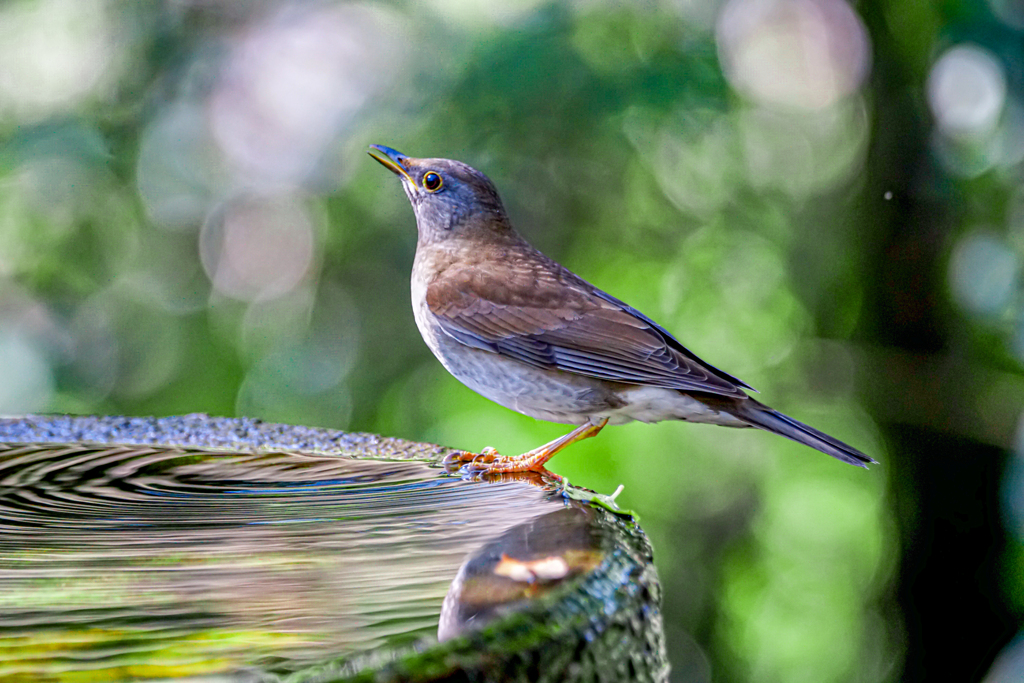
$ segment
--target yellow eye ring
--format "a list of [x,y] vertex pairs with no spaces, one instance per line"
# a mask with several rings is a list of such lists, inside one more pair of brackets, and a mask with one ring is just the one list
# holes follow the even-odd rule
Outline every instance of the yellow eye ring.
[[442,187],[443,183],[441,176],[432,171],[427,173],[423,176],[422,183],[423,187],[429,192],[436,192]]

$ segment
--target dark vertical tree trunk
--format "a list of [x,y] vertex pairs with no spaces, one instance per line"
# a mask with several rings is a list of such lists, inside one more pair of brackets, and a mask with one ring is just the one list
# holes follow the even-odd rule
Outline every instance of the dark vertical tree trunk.
[[[867,348],[881,347],[894,356],[923,359],[910,370],[926,374],[907,386],[896,373],[873,372],[869,364],[863,378],[870,407],[881,424],[892,449],[887,463],[902,557],[893,598],[906,626],[906,655],[903,673],[895,671],[892,678],[908,683],[938,679],[965,681],[980,680],[998,652],[1016,630],[1000,588],[999,561],[1008,538],[999,517],[999,484],[1006,461],[1005,449],[964,436],[976,430],[942,430],[940,415],[972,415],[976,410],[982,368],[970,356],[967,339],[946,301],[946,254],[962,219],[956,203],[957,183],[937,167],[929,152],[930,118],[926,107],[924,74],[916,74],[896,45],[885,18],[886,0],[872,0],[859,7],[875,41],[873,142],[866,170],[864,227],[877,232],[865,241],[872,251],[867,254],[866,304],[860,332]],[[884,407],[895,401],[913,409],[899,412],[919,416],[911,422]],[[935,192],[945,184],[951,191]]]

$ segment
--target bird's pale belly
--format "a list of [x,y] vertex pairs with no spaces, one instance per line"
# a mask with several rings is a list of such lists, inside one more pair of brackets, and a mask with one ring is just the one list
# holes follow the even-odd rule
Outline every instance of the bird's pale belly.
[[599,380],[557,371],[542,370],[489,352],[468,347],[439,333],[433,343],[428,343],[435,355],[452,375],[468,387],[500,405],[537,419],[566,424],[582,424],[595,415],[607,415],[622,403]]

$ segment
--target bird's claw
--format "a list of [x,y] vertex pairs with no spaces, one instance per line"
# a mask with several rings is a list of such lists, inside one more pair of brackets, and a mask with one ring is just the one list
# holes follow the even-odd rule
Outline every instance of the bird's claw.
[[502,457],[497,450],[492,447],[486,447],[479,453],[459,450],[451,453],[444,458],[442,463],[449,474],[457,471],[461,474],[478,474],[488,471],[488,465]]
[[464,478],[480,478],[488,472],[490,463],[499,457],[496,450],[492,448],[484,448],[480,454],[468,451],[456,451],[448,455],[443,459],[442,464],[448,474],[456,474]]

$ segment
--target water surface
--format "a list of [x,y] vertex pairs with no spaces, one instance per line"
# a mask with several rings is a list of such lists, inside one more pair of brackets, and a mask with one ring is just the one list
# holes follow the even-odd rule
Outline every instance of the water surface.
[[321,660],[436,638],[443,601],[463,562],[510,529],[562,508],[561,498],[526,482],[466,482],[423,462],[358,460],[339,456],[286,453],[240,454],[171,447],[0,444],[0,681],[87,681],[219,674],[263,676],[262,672],[284,673]]

